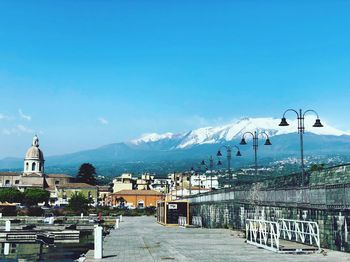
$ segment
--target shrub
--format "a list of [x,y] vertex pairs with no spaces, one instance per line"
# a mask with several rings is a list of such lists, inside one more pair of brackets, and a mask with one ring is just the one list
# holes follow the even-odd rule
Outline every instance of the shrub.
[[29,207],[28,210],[28,216],[42,216],[44,214],[44,210],[40,207]]

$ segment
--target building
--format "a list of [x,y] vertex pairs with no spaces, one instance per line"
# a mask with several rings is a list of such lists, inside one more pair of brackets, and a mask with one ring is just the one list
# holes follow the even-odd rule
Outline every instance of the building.
[[136,188],[139,190],[149,190],[154,180],[154,176],[155,175],[146,173],[147,174],[142,174],[140,178],[137,178],[136,183]]
[[170,191],[171,183],[171,179],[161,178],[155,178],[152,183],[150,187],[150,189],[155,190],[164,194],[171,192]]
[[31,147],[26,152],[23,164],[23,172],[0,172],[0,187],[14,187],[22,191],[23,191],[27,188],[54,188],[55,185],[63,185],[71,182],[72,178],[70,176],[62,174],[45,174],[44,170],[44,165],[45,161],[43,153],[39,146],[39,139],[36,134],[33,138]]
[[120,176],[113,179],[113,193],[123,190],[132,190],[134,187],[135,183],[135,179],[133,179],[132,174],[128,173],[125,173]]
[[156,207],[157,201],[164,200],[164,197],[165,198],[163,194],[157,191],[153,190],[121,190],[121,191],[114,193],[111,194],[111,202],[113,206],[118,206],[122,203],[127,207],[133,209],[131,208],[135,208]]
[[97,186],[90,185],[85,183],[67,183],[69,184],[60,185],[55,187],[55,194],[56,200],[54,203],[50,203],[57,206],[67,205],[69,203],[69,199],[76,193],[80,193],[85,197],[90,200],[92,205],[96,205],[98,202],[98,191]]
[[101,206],[111,206],[110,194],[112,193],[111,187],[109,186],[97,186],[98,192],[98,204]]

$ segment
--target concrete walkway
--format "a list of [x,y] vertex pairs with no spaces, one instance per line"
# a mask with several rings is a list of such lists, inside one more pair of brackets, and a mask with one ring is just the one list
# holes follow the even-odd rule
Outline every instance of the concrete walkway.
[[244,243],[244,239],[232,235],[233,231],[225,229],[188,229],[176,227],[167,227],[157,224],[154,217],[124,217],[119,229],[111,231],[110,235],[105,238],[104,245],[104,258],[101,260],[93,260],[93,251],[88,251],[86,262],[99,261],[145,262],[158,261],[208,261],[212,262],[221,261],[238,261],[236,262],[252,261],[256,262],[261,261],[281,261],[286,262],[291,261],[295,262],[300,261],[306,262],[311,261],[334,261],[338,262],[345,261],[350,262],[350,254],[327,250],[327,256],[320,254],[303,255],[283,254],[278,254]]

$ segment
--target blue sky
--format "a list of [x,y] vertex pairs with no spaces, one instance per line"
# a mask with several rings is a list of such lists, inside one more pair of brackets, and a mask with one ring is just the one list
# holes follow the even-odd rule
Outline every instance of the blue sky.
[[21,157],[30,144],[33,133],[37,132],[47,155],[60,154],[136,138],[141,134],[153,132],[183,131],[202,126],[220,124],[245,116],[270,116],[279,117],[286,108],[315,108],[329,124],[344,130],[350,130],[348,118],[350,90],[349,70],[350,60],[350,28],[350,1],[91,1],[9,1],[0,1],[0,157],[11,156]]

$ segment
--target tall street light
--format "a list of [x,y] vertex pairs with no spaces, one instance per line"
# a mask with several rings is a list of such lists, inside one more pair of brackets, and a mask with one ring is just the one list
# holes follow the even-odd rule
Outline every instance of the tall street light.
[[247,135],[251,135],[253,139],[253,145],[255,164],[255,172],[256,176],[258,173],[258,169],[257,154],[259,143],[258,144],[259,136],[260,135],[265,135],[266,137],[266,139],[264,145],[272,145],[270,141],[269,137],[267,133],[263,131],[260,132],[254,131],[254,133],[253,133],[249,131],[244,133],[241,140],[240,145],[246,145],[247,143],[245,139],[246,134]]
[[297,121],[298,125],[297,130],[298,128],[298,133],[300,136],[300,141],[301,159],[302,179],[302,185],[304,185],[305,174],[304,157],[304,147],[303,136],[305,132],[305,125],[304,121],[305,119],[305,115],[308,113],[312,113],[316,115],[316,120],[313,126],[314,127],[323,127],[320,120],[318,113],[314,110],[310,109],[303,112],[302,109],[299,109],[299,113],[297,110],[291,109],[287,109],[283,114],[283,116],[279,125],[280,126],[289,126],[289,125],[285,117],[286,113],[290,111],[296,113],[297,117]]
[[210,170],[211,183],[210,186],[211,184],[210,188],[212,191],[213,187],[212,186],[213,174],[214,160],[212,156],[210,156],[209,161],[209,167],[206,165],[205,160],[203,160],[201,161],[201,165],[206,167],[206,168]]
[[[238,146],[234,145],[233,146],[227,145],[222,145],[217,152],[217,157],[221,157],[222,156],[221,149],[224,148],[226,149],[227,165],[228,171],[231,178],[231,165],[232,153],[232,149],[235,148],[237,149],[236,156],[240,157],[241,155],[242,157],[240,150]],[[221,161],[219,159],[218,164],[219,165],[221,165]]]

